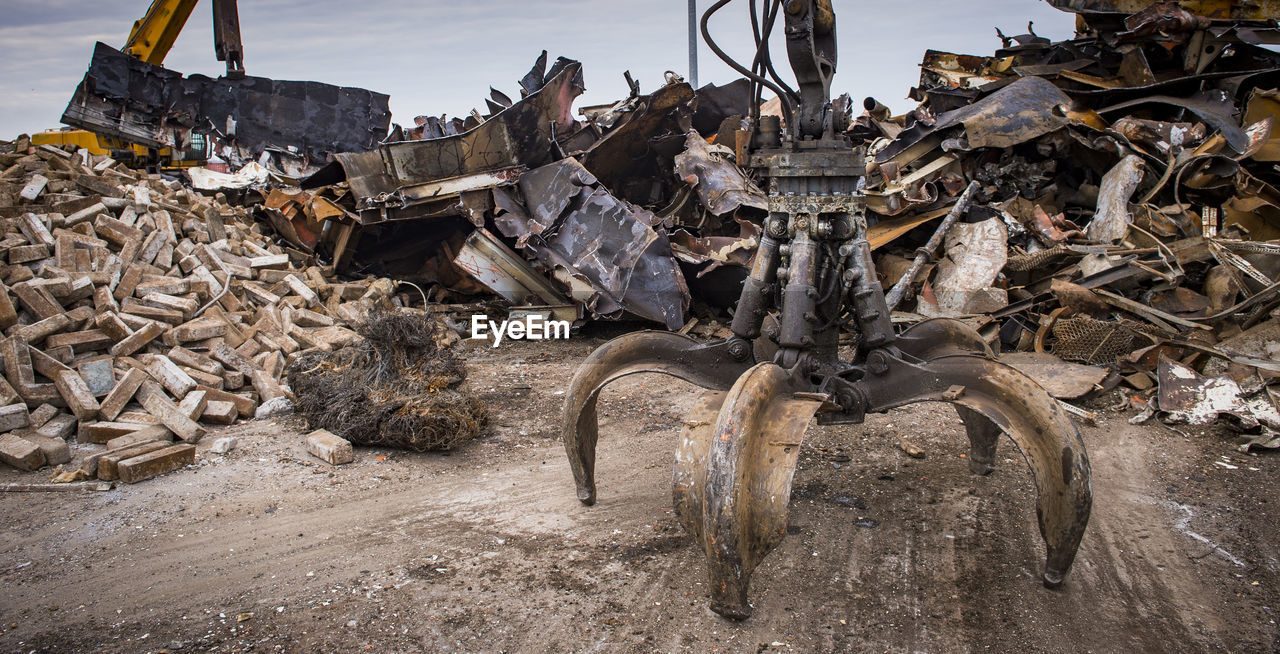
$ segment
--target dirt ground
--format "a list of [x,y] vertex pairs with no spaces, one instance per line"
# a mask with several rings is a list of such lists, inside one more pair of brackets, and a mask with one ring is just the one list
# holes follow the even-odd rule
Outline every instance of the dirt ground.
[[[911,652],[1280,652],[1275,607],[1280,606],[1280,501],[1273,497],[1280,457],[1239,455],[1229,434],[1218,430],[1181,434],[1160,425],[1133,426],[1115,412],[1098,428],[1082,427],[1094,470],[1095,511],[1066,587],[1050,592],[1038,582],[1044,549],[1035,524],[1032,479],[1011,443],[1002,443],[1000,468],[988,478],[968,474],[962,426],[948,405],[921,405],[870,418],[864,426],[810,429],[795,482],[788,537],[755,573],[751,590],[756,615],[744,623],[728,622],[708,610],[704,562],[671,512],[670,481],[674,444],[694,387],[658,376],[629,377],[609,387],[601,401],[600,503],[580,506],[557,434],[560,402],[576,363],[610,334],[599,330],[563,343],[513,342],[471,351],[471,385],[494,409],[489,434],[449,455],[358,448],[356,464],[333,468],[305,454],[301,419],[244,424],[212,434],[201,444],[197,465],[157,479],[96,494],[9,493],[0,498],[7,525],[0,540],[0,651],[216,652],[255,651],[669,652],[860,651]],[[223,457],[207,449],[219,435],[236,435],[240,446]],[[928,452],[924,460],[909,459],[895,444],[898,433]],[[0,482],[36,481],[38,476],[4,470]]]

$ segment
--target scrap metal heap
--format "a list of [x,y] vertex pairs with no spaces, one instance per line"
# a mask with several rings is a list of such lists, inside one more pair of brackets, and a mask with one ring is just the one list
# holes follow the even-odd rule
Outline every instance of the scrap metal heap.
[[735,129],[750,109],[746,81],[696,91],[676,75],[651,94],[642,94],[634,81],[631,96],[613,105],[583,108],[583,121],[573,118],[572,101],[584,91],[581,64],[561,57],[548,68],[545,51],[520,84],[522,99],[515,101],[493,90],[486,117],[475,112],[465,120],[419,117],[411,130],[393,130],[392,139],[371,151],[338,154],[332,163],[301,182],[302,195],[268,197],[262,217],[298,234],[297,245],[318,250],[345,269],[395,276],[461,296],[493,291],[515,305],[536,305],[560,319],[633,317],[654,321],[674,330],[685,324],[693,287],[709,302],[726,306],[750,259],[767,205],[763,192],[735,166],[733,149],[711,143],[726,124]]
[[[849,133],[869,150],[866,203],[881,219],[869,239],[882,252],[876,264],[891,300],[913,311],[897,315],[903,322],[938,316],[964,316],[994,348],[1048,385],[1051,369],[1088,376],[1089,368],[1064,368],[1054,357],[1109,369],[1095,378],[1108,390],[1122,381],[1136,392],[1128,401],[1147,418],[1159,411],[1170,421],[1214,422],[1220,413],[1253,434],[1245,445],[1276,447],[1280,418],[1267,386],[1280,371],[1274,347],[1280,273],[1280,138],[1274,128],[1280,106],[1280,54],[1265,46],[1280,42],[1279,3],[1172,3],[1054,0],[1050,3],[1077,14],[1078,34],[1060,43],[1030,33],[1012,38],[999,34],[1004,46],[988,58],[931,51],[924,56],[920,84],[910,94],[922,104],[904,116],[892,117],[872,99]],[[971,179],[982,184],[982,201],[969,209],[967,221],[948,228],[936,263],[936,243],[922,260],[917,249]],[[1176,390],[1187,387],[1231,386],[1217,403]]]

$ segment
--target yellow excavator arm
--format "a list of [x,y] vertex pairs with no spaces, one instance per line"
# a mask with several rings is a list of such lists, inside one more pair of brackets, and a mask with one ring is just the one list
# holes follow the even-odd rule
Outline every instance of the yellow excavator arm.
[[[209,154],[207,143],[198,135],[193,136],[193,147],[185,152],[175,152],[169,148],[156,149],[90,131],[62,129],[44,131],[32,137],[35,144],[72,145],[84,148],[96,155],[105,154],[139,163],[157,163],[164,168],[178,168],[204,164]],[[153,65],[162,65],[199,0],[153,0],[143,17],[134,23],[122,52]],[[216,59],[226,62],[226,77],[232,79],[244,78],[243,51],[239,26],[237,0],[212,0]]]
[[[199,0],[153,0],[145,15],[134,24],[122,51],[144,62],[162,66],[177,37],[184,27]],[[212,0],[215,48],[218,61],[226,61],[226,76],[233,79],[242,78],[244,74],[242,46],[236,0]]]
[[153,0],[145,15],[134,23],[128,39],[122,51],[144,62],[156,65],[162,65],[174,42],[186,23],[198,0]]

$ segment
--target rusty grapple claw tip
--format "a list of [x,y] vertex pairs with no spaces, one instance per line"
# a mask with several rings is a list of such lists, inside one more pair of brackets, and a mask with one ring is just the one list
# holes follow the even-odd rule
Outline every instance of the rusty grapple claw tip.
[[575,480],[578,499],[587,506],[596,502],[595,465],[598,438],[597,399],[602,388],[610,382],[627,375],[649,372],[668,374],[705,388],[727,390],[738,376],[750,366],[750,360],[742,360],[743,349],[732,347],[738,342],[731,340],[705,344],[686,336],[667,332],[643,331],[624,335],[608,342],[595,350],[578,368],[568,390],[562,410],[562,437]]
[[751,615],[747,592],[752,573],[761,560],[784,539],[791,485],[805,428],[823,402],[812,394],[797,395],[786,372],[774,363],[760,363],[744,373],[727,393],[705,393],[689,416],[678,447],[673,478],[673,494],[677,514],[687,530],[695,536],[707,557],[713,611],[725,617],[740,620]]
[[869,410],[878,412],[911,403],[923,401],[947,401],[957,405],[969,435],[973,454],[982,465],[971,469],[984,473],[994,459],[996,443],[1001,432],[1014,441],[1032,472],[1037,490],[1037,516],[1046,547],[1045,586],[1053,589],[1061,584],[1074,559],[1091,512],[1092,496],[1090,467],[1083,441],[1070,417],[1042,387],[1015,369],[988,358],[968,355],[944,355],[922,363],[906,361],[889,353],[877,351],[868,356],[878,358],[877,367],[885,372],[880,378],[870,378],[858,383],[868,400]]

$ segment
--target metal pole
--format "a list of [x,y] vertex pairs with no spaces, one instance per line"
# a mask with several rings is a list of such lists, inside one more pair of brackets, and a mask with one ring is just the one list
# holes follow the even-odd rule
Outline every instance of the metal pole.
[[689,46],[689,82],[694,89],[699,88],[697,55],[698,47],[698,26],[696,0],[689,0],[688,5],[688,17],[689,25],[688,30]]

